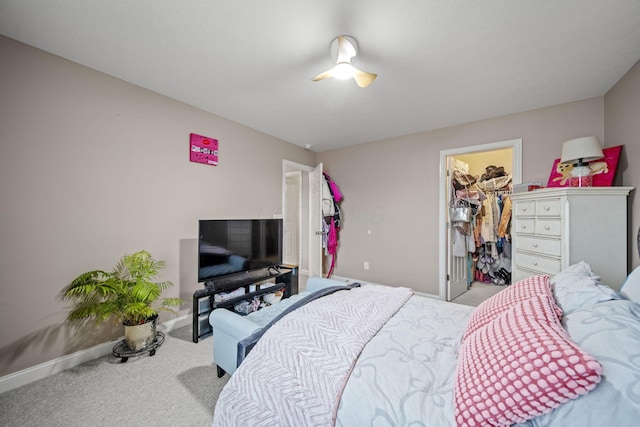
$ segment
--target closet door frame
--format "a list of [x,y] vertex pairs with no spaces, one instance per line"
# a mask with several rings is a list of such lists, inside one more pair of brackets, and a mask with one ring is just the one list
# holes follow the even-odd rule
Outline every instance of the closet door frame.
[[512,184],[520,184],[522,181],[522,139],[509,140],[440,151],[439,192],[439,298],[446,301],[448,293],[448,278],[447,276],[448,268],[447,231],[448,233],[447,214],[448,205],[447,202],[447,157],[452,156],[467,154],[479,153],[504,149],[512,149]]

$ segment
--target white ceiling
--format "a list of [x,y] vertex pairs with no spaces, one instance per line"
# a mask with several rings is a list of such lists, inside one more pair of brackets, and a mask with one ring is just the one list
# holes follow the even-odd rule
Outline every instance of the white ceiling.
[[[4,35],[301,146],[310,144],[316,152],[604,95],[640,58],[640,0],[625,0],[261,0],[0,0],[0,34]],[[360,43],[356,67],[379,74],[376,82],[361,90],[353,81],[326,80],[312,83],[311,78],[333,66],[329,48],[332,39],[341,34],[351,35]]]

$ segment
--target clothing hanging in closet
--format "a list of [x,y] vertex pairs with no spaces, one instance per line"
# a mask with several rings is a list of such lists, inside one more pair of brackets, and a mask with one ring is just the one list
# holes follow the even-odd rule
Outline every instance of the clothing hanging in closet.
[[[511,281],[511,253],[509,229],[511,222],[511,206],[510,189],[505,189],[504,182],[510,182],[510,177],[502,177],[498,179],[494,179],[489,182],[480,182],[478,186],[484,188],[487,199],[483,203],[484,213],[480,232],[476,237],[476,244],[478,248],[476,255],[476,280],[502,285],[508,285]],[[499,180],[499,184],[495,183]]]

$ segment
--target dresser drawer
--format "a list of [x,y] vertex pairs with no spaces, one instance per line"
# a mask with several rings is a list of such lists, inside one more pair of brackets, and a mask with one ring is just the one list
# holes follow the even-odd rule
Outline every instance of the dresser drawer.
[[547,216],[560,216],[561,212],[561,200],[556,198],[552,199],[542,199],[536,201],[536,215],[540,217]]
[[535,220],[532,218],[522,218],[516,217],[514,220],[515,229],[513,231],[519,234],[535,234]]
[[524,216],[531,216],[535,215],[535,201],[518,201],[515,205],[513,210],[513,214],[515,217]]
[[541,272],[535,271],[531,271],[520,268],[519,269],[517,266],[513,268],[512,275],[512,283],[515,283],[529,277],[542,274]]
[[544,219],[540,218],[535,220],[535,233],[539,235],[550,236],[558,237],[561,236],[561,224],[560,219]]
[[515,250],[533,252],[550,256],[561,256],[561,240],[557,239],[547,239],[523,235],[520,235],[515,241]]
[[549,258],[517,252],[517,253],[514,259],[518,267],[546,274],[555,275],[561,271],[561,259]]

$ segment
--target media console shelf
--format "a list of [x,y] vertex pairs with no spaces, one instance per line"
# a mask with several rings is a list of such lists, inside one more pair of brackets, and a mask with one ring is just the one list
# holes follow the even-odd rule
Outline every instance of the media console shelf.
[[[193,297],[192,339],[195,344],[202,338],[212,335],[212,329],[208,319],[212,310],[218,308],[228,308],[232,310],[236,303],[245,300],[249,300],[254,297],[274,292],[284,286],[285,290],[283,298],[287,298],[298,293],[298,266],[282,266],[277,269],[272,268],[231,275],[215,280],[209,285],[194,292]],[[219,293],[231,291],[241,287],[245,287],[245,294],[222,301],[216,302],[214,296]],[[276,283],[266,282],[271,279],[275,279]],[[255,290],[250,291],[250,286],[255,286]]]

